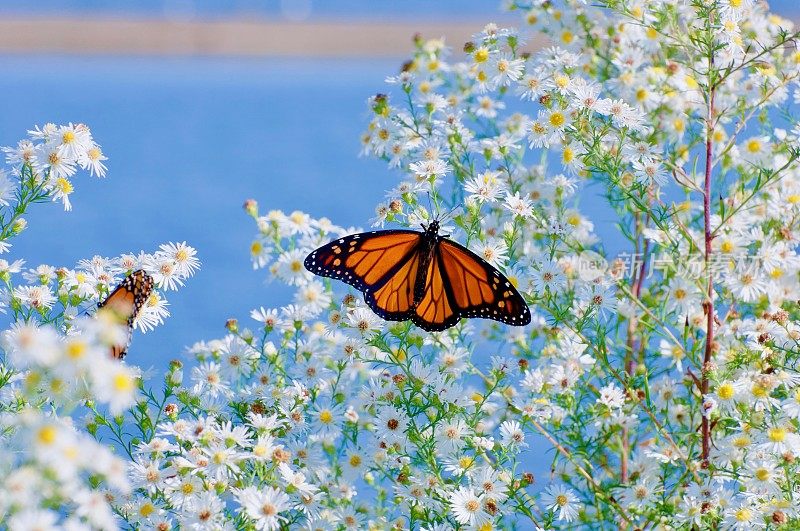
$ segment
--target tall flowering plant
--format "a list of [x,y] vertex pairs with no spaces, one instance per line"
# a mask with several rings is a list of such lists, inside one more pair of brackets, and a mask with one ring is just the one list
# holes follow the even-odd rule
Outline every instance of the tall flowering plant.
[[[123,449],[130,456],[131,434],[147,429],[143,410],[138,405],[142,375],[140,369],[111,360],[111,346],[125,344],[129,332],[115,322],[92,316],[97,306],[131,270],[144,269],[152,276],[158,289],[151,293],[132,325],[145,332],[162,323],[169,314],[163,292],[175,289],[200,266],[193,249],[183,243],[162,245],[155,253],[126,254],[113,258],[95,256],[71,268],[42,265],[25,269],[25,261],[0,259],[0,309],[13,323],[0,337],[0,520],[2,527],[15,530],[48,529],[115,529],[120,525],[113,499],[132,493],[128,460],[118,456]],[[71,209],[69,195],[74,191],[72,180],[79,169],[104,178],[106,158],[86,125],[46,125],[33,131],[15,147],[3,148],[10,171],[0,170],[0,252],[10,252],[10,240],[27,227],[24,216],[35,202],[60,201],[66,211]],[[114,442],[114,447],[95,440],[98,436]]]
[[[529,52],[522,33],[489,25],[454,54],[441,40],[415,39],[413,55],[383,93],[369,99],[372,117],[363,139],[363,154],[383,159],[400,178],[377,208],[372,224],[416,227],[434,217],[448,223],[445,232],[503,270],[524,295],[536,317],[524,328],[468,319],[441,333],[426,333],[407,322],[387,323],[368,310],[359,294],[304,270],[303,259],[315,247],[353,231],[301,212],[261,211],[253,199],[244,203],[258,230],[250,248],[253,266],[295,289],[291,305],[254,309],[250,328],[231,318],[224,337],[190,346],[187,360],[173,362],[162,381],[117,386],[134,368],[102,358],[115,330],[65,309],[103,295],[103,281],[83,295],[57,275],[60,311],[30,309],[16,286],[8,293],[19,324],[6,334],[3,394],[5,444],[19,449],[0,464],[10,471],[0,482],[0,513],[17,530],[65,519],[70,526],[174,529],[338,529],[655,528],[790,529],[799,525],[800,379],[797,369],[800,260],[796,253],[800,194],[799,135],[788,99],[797,97],[800,56],[791,24],[749,0],[550,2],[513,0],[508,7],[555,42],[541,51]],[[191,248],[172,245],[141,261],[174,271],[178,283],[197,266]],[[82,462],[69,442],[88,435],[112,442],[121,458]],[[72,370],[85,351],[97,362],[64,401],[56,375]],[[74,456],[68,485],[88,485],[80,490],[27,488],[61,480],[48,459],[62,460]],[[601,240],[589,216],[601,202],[603,217],[616,216],[614,239]],[[80,406],[92,412],[81,421],[61,422]],[[63,440],[58,453],[39,451],[44,443]]]

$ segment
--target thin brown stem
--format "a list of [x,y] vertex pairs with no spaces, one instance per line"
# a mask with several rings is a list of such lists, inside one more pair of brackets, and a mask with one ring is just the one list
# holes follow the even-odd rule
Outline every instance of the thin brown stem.
[[[714,332],[714,307],[713,274],[711,266],[712,250],[711,203],[712,199],[711,188],[713,161],[713,142],[715,85],[709,77],[709,91],[706,124],[706,152],[703,197],[704,237],[705,251],[704,260],[707,277],[706,298],[704,304],[707,320],[703,365],[701,369],[701,401],[709,390],[709,374],[713,352]],[[702,467],[707,469],[710,450],[711,431],[708,418],[704,415],[702,419],[701,429],[702,433]],[[709,76],[712,75],[714,63],[713,56],[713,50],[709,55]]]

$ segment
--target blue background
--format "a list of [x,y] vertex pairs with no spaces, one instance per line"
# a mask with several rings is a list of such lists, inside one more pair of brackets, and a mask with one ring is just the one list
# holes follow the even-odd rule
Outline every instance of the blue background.
[[379,89],[386,74],[396,71],[396,63],[388,61],[244,60],[141,58],[102,58],[0,57],[0,90],[10,103],[0,115],[0,145],[12,145],[35,123],[87,122],[108,157],[108,177],[102,180],[82,174],[76,178],[72,212],[63,212],[60,204],[34,205],[28,216],[29,228],[14,241],[10,258],[25,258],[31,267],[39,263],[70,267],[94,254],[113,256],[125,252],[154,251],[161,242],[185,240],[196,248],[204,266],[180,291],[167,293],[173,316],[152,333],[136,334],[130,354],[132,363],[162,367],[194,341],[225,335],[224,320],[233,316],[250,325],[249,310],[258,306],[277,307],[290,302],[290,292],[277,283],[267,286],[267,270],[253,271],[248,250],[256,230],[255,223],[240,208],[245,198],[257,198],[264,213],[269,209],[304,210],[315,216],[326,216],[343,226],[367,226],[375,205],[397,180],[380,161],[358,157],[361,135],[368,120],[367,96]]

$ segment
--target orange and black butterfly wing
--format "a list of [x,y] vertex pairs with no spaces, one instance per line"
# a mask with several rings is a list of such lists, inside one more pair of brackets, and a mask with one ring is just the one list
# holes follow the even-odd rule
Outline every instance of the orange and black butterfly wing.
[[[522,296],[507,277],[494,267],[471,251],[457,243],[445,238],[440,238],[435,254],[443,291],[447,294],[446,301],[437,303],[442,315],[446,315],[449,311],[459,318],[483,318],[495,320],[510,325],[522,326],[531,323],[531,314],[527,304]],[[434,293],[437,286],[436,278],[430,284]],[[444,322],[452,322],[451,318]]]
[[152,277],[142,270],[136,270],[128,276],[110,293],[106,299],[98,304],[98,309],[102,309],[118,323],[127,327],[127,341],[123,344],[111,346],[111,357],[121,360],[126,354],[131,338],[134,321],[145,304],[153,290],[154,284]]
[[315,274],[344,281],[364,293],[366,304],[380,317],[387,320],[400,321],[409,319],[413,310],[414,288],[419,268],[422,233],[409,230],[387,230],[356,234],[343,237],[321,247],[309,254],[304,263],[307,270]]
[[442,258],[437,245],[430,260],[427,265],[424,290],[411,316],[411,320],[419,327],[430,332],[441,331],[451,327],[458,323],[462,315],[452,303],[452,295],[447,286],[447,280],[443,266]]

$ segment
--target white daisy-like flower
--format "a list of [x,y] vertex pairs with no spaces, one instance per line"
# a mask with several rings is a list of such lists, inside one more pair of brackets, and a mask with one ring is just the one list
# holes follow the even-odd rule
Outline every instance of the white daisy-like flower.
[[515,420],[507,420],[502,423],[500,427],[501,444],[512,449],[518,449],[528,446],[525,442],[525,435],[519,422]]
[[508,249],[504,241],[500,239],[487,239],[487,240],[478,245],[475,249],[476,254],[495,267],[502,267],[508,259]]
[[281,513],[291,508],[289,496],[274,487],[259,488],[251,486],[240,490],[234,490],[234,495],[240,505],[240,511],[246,514],[257,530],[272,531],[279,529],[287,519]]
[[454,517],[458,523],[465,525],[469,525],[477,528],[491,519],[491,516],[484,510],[482,496],[475,493],[474,489],[463,486],[450,494],[449,505]]
[[533,216],[533,206],[531,201],[527,198],[521,197],[519,192],[515,192],[513,195],[507,192],[506,193],[504,205],[506,209],[514,215],[524,218],[529,218]]
[[572,489],[562,485],[550,485],[541,495],[541,500],[543,505],[549,510],[557,514],[557,519],[569,522],[573,522],[578,515],[581,505],[578,498]]

